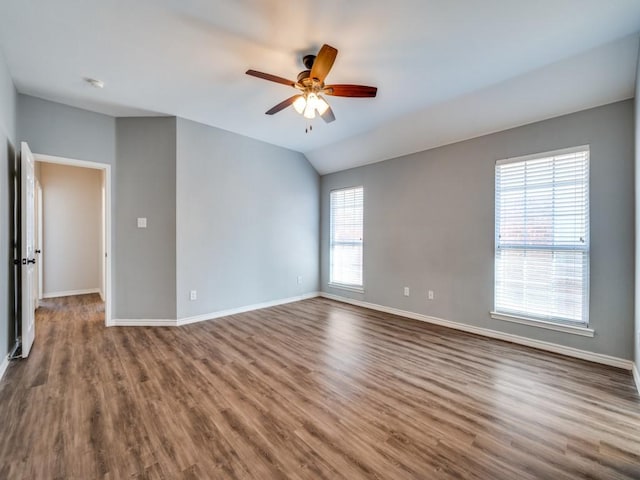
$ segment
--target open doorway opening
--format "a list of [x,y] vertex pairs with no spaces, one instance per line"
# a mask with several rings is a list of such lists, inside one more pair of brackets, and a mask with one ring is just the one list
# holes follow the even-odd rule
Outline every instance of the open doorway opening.
[[47,304],[48,299],[85,295],[93,297],[92,303],[104,302],[105,325],[111,325],[111,266],[110,251],[111,229],[110,188],[110,165],[36,154],[35,158],[36,194],[36,251],[38,268],[34,288],[39,303]]

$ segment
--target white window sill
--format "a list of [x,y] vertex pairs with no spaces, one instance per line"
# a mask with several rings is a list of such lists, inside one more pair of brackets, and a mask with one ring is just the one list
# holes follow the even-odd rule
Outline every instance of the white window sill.
[[347,285],[328,282],[328,287],[344,290],[350,291],[358,293],[364,293],[364,288],[362,287]]
[[491,318],[499,320],[552,330],[577,335],[589,337],[594,337],[595,331],[591,328],[580,326],[568,325],[541,320],[537,320],[500,313],[494,312],[490,312]]

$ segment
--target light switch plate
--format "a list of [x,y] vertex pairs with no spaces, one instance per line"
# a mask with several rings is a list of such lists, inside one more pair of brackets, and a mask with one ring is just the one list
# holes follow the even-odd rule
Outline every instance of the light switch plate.
[[137,227],[140,228],[147,228],[147,218],[145,217],[138,217],[137,220]]

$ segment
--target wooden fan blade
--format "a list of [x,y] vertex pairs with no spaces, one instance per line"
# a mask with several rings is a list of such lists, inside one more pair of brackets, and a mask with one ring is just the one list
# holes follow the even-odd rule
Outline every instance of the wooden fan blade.
[[281,77],[265,73],[250,69],[246,71],[246,74],[252,76],[278,83],[293,87],[296,86],[294,82]]
[[338,52],[335,48],[325,44],[321,48],[314,61],[309,78],[316,78],[322,83],[332,67]]
[[268,115],[272,115],[284,109],[294,103],[297,98],[301,97],[301,95],[295,95],[285,100],[273,107],[265,113]]
[[322,118],[326,123],[330,123],[334,121],[335,120],[335,116],[330,106],[321,116]]
[[365,86],[359,85],[340,84],[336,85],[331,85],[325,86],[324,91],[325,94],[334,96],[351,97],[376,97],[377,91],[376,87]]

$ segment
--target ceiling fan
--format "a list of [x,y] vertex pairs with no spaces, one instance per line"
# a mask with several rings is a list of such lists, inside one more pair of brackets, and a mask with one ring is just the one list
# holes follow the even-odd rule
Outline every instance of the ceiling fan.
[[296,82],[277,76],[253,70],[247,70],[246,74],[274,82],[290,86],[297,89],[301,92],[285,100],[265,112],[268,116],[279,112],[292,104],[294,109],[308,119],[313,119],[318,113],[325,122],[329,123],[335,120],[335,115],[323,95],[347,97],[375,97],[377,93],[377,88],[368,86],[344,84],[325,85],[324,81],[334,63],[338,52],[335,48],[325,44],[321,48],[317,55],[304,55],[303,60],[306,69],[299,73]]

